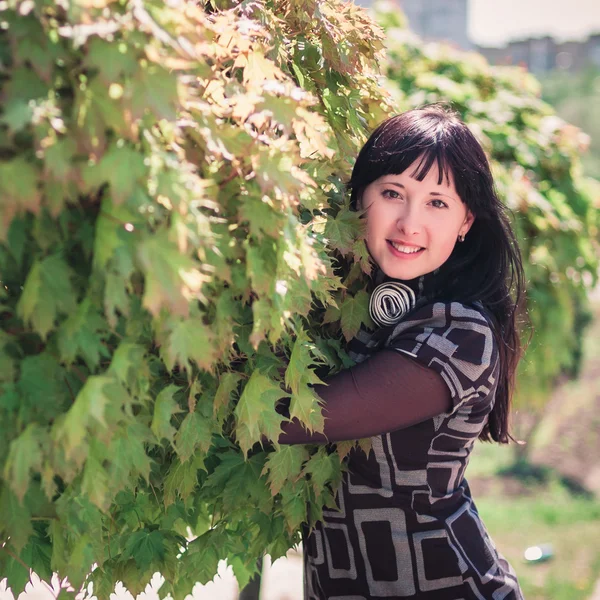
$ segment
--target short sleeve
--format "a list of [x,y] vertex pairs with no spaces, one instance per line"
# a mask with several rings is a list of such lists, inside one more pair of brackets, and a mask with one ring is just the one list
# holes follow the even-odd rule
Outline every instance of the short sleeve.
[[385,347],[396,350],[412,357],[423,365],[439,373],[450,390],[453,406],[452,415],[462,406],[476,403],[493,405],[495,391],[497,383],[498,349],[491,327],[482,311],[476,307],[456,302],[440,302],[425,305],[410,313],[405,320],[396,325],[385,342]]

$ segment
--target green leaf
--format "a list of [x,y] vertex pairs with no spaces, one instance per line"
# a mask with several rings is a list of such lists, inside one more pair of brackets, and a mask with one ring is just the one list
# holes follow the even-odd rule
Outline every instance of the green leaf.
[[198,470],[205,469],[203,456],[197,455],[184,462],[177,460],[173,462],[166,476],[164,483],[164,505],[167,507],[175,503],[178,497],[185,501],[190,497],[198,485]]
[[20,552],[26,544],[33,533],[33,528],[30,519],[31,515],[27,507],[25,502],[20,501],[7,485],[0,486],[0,513],[3,517],[0,520],[0,539],[6,540],[10,537],[10,543],[7,547],[13,551]]
[[17,314],[27,323],[31,323],[36,331],[45,339],[60,314],[70,314],[76,308],[76,297],[71,282],[71,271],[60,255],[52,255],[40,261],[36,261],[28,274],[21,297],[17,306]]
[[145,279],[145,286],[143,300],[143,305],[154,315],[158,315],[163,307],[172,315],[189,316],[189,303],[194,299],[204,299],[200,291],[203,284],[207,279],[198,269],[198,265],[187,256],[181,254],[176,246],[168,240],[167,235],[163,232],[152,235],[138,243],[138,256],[143,268]]
[[319,451],[310,457],[309,461],[305,464],[303,474],[304,476],[311,475],[311,484],[317,497],[321,494],[326,483],[331,482],[332,487],[335,489],[341,480],[341,467],[339,459],[335,453],[328,454],[325,447],[319,447]]
[[288,530],[291,533],[296,532],[302,523],[307,521],[307,507],[308,497],[307,487],[308,483],[303,479],[293,482],[288,479],[280,489],[282,511],[285,518]]
[[268,477],[271,491],[273,495],[277,494],[288,480],[294,481],[300,475],[304,461],[308,459],[308,450],[302,445],[293,446],[289,445],[285,445],[269,455],[262,474],[268,471]]
[[23,158],[20,157],[8,162],[0,162],[0,197],[3,201],[0,205],[0,240],[5,240],[11,219],[17,214],[27,210],[38,213],[40,204],[40,195],[37,188],[38,182],[38,172],[35,167]]
[[141,571],[145,571],[151,566],[164,559],[166,550],[165,545],[165,537],[163,533],[157,530],[149,531],[144,529],[136,532],[130,535],[127,540],[123,553],[123,558],[133,558],[137,566]]
[[76,310],[62,323],[58,331],[57,341],[62,360],[68,364],[73,363],[79,355],[84,359],[91,372],[95,371],[99,364],[101,357],[108,357],[108,353],[103,343],[103,339],[108,335],[106,322],[100,313],[91,303],[90,299],[86,298],[78,305]]
[[285,373],[285,383],[294,393],[298,394],[303,386],[310,385],[323,384],[311,367],[315,364],[315,358],[319,359],[322,363],[322,355],[315,344],[313,344],[305,330],[302,329],[297,332],[297,337],[294,343],[290,360]]
[[334,219],[328,219],[325,228],[324,236],[328,239],[330,246],[345,255],[353,251],[356,238],[359,236],[365,223],[360,221],[360,213],[354,212],[346,209],[340,211]]
[[182,462],[186,462],[198,449],[203,453],[207,453],[210,447],[214,424],[196,412],[191,412],[186,415],[175,437],[175,448]]
[[117,482],[111,481],[108,471],[104,467],[104,463],[108,457],[107,450],[102,443],[95,439],[90,440],[89,450],[86,459],[81,486],[82,491],[94,505],[104,512],[109,509],[113,495],[111,487]]
[[126,202],[132,195],[136,187],[143,184],[147,178],[147,169],[144,163],[143,155],[138,151],[126,145],[122,146],[112,145],[97,165],[87,167],[84,173],[85,184],[91,188],[98,188],[105,183],[109,183],[111,197],[117,205]]
[[322,400],[318,396],[308,385],[301,385],[296,393],[292,393],[290,405],[290,419],[296,418],[311,432],[324,432],[324,418],[321,407]]
[[67,458],[73,458],[77,461],[83,462],[92,438],[91,434],[110,437],[111,433],[110,427],[121,417],[121,408],[129,403],[130,399],[125,389],[112,377],[105,375],[97,375],[88,378],[62,422],[56,423],[54,433],[64,449]]
[[266,477],[262,474],[266,457],[265,453],[260,452],[245,460],[242,453],[228,453],[221,456],[221,462],[209,476],[203,485],[203,489],[220,504],[227,513],[233,513],[240,510],[248,511],[250,506],[258,507],[262,512],[268,513],[272,509],[273,501],[266,484]]
[[352,339],[358,332],[362,323],[369,327],[372,323],[369,312],[369,296],[366,291],[361,290],[353,297],[348,295],[341,306],[341,325],[344,338],[348,341]]
[[48,446],[49,441],[47,431],[36,423],[30,423],[20,435],[10,443],[10,450],[4,468],[4,478],[10,485],[19,500],[23,501],[32,473],[41,471],[44,451]]
[[241,374],[234,372],[226,372],[221,376],[213,404],[213,414],[218,422],[223,422],[230,406],[232,399],[232,395],[237,391],[239,382],[242,378]]
[[134,117],[140,117],[150,111],[154,113],[155,118],[162,119],[174,120],[176,116],[175,107],[179,101],[178,83],[176,73],[171,73],[157,65],[151,65],[146,68],[140,69],[132,82],[131,99],[132,112]]
[[277,383],[256,370],[252,374],[243,390],[239,401],[234,412],[236,419],[236,438],[244,453],[248,452],[256,442],[260,440],[261,434],[266,435],[278,448],[278,438],[281,432],[281,423],[284,418],[275,411],[276,402],[286,395]]
[[216,358],[212,332],[202,321],[200,317],[185,319],[170,315],[164,322],[161,334],[163,340],[160,351],[161,357],[171,372],[177,365],[185,369],[191,364],[206,370],[212,370]]
[[102,80],[103,84],[108,85],[118,80],[122,75],[131,76],[138,68],[138,62],[132,51],[132,49],[124,44],[116,44],[103,40],[98,37],[93,37],[90,41],[85,59],[85,63],[88,67],[97,68],[99,71],[99,76]]
[[155,402],[154,411],[151,428],[160,443],[162,439],[166,439],[172,444],[176,432],[170,421],[174,415],[182,412],[177,402],[174,398],[175,394],[181,389],[172,384],[164,388],[158,395]]

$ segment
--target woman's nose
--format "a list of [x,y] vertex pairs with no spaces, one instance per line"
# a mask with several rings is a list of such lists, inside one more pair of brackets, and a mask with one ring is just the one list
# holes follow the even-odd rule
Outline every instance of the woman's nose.
[[397,220],[396,225],[399,231],[405,235],[410,236],[419,233],[421,227],[418,212],[415,207],[406,206],[404,210]]

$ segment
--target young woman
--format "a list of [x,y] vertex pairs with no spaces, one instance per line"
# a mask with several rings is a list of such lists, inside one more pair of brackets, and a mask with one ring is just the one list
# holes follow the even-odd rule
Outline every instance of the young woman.
[[328,385],[315,388],[324,401],[325,434],[308,434],[296,420],[285,424],[281,444],[326,443],[371,436],[373,452],[352,451],[336,498],[340,510],[323,510],[324,518],[310,534],[304,529],[305,599],[360,600],[383,598],[417,598],[421,600],[518,600],[522,597],[514,571],[496,549],[479,517],[463,474],[476,439],[509,442],[508,417],[514,375],[520,352],[516,319],[523,291],[523,272],[518,248],[502,204],[495,193],[490,167],[480,144],[456,115],[437,105],[392,117],[377,128],[359,154],[349,184],[354,208],[365,211],[367,226],[366,243],[374,265],[370,311],[377,328],[372,332],[362,330],[349,346],[357,365],[326,380]]

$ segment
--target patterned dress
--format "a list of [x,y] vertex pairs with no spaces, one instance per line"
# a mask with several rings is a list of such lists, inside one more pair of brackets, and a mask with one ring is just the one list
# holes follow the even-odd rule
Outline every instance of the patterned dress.
[[479,516],[464,475],[470,454],[493,406],[498,369],[498,350],[490,327],[480,305],[470,306],[455,302],[436,302],[416,308],[396,326],[371,333],[361,331],[354,342],[353,359],[359,363],[379,348],[391,348],[409,355],[440,374],[451,391],[453,406],[451,412],[403,429],[371,438],[373,451],[367,456],[361,451],[352,451],[336,499],[340,510],[323,510],[324,517],[308,536],[308,529],[303,530],[305,600],[354,600],[408,598],[423,600],[521,600],[522,596],[514,571],[496,549]]

